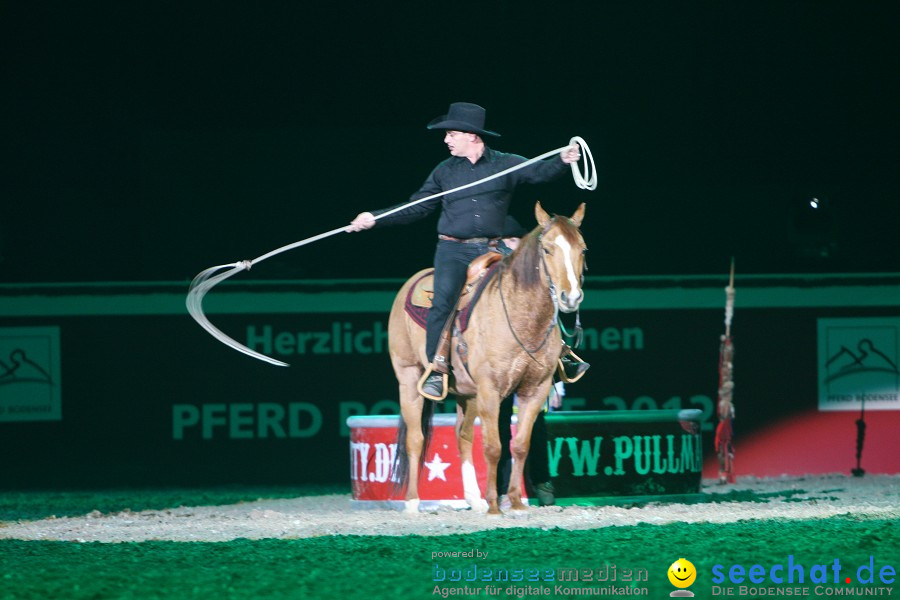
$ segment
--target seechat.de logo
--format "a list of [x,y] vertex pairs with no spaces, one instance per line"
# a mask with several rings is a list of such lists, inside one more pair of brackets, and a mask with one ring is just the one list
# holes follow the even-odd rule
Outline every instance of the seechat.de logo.
[[680,558],[669,567],[667,574],[671,584],[680,589],[670,592],[671,597],[694,597],[694,593],[687,589],[695,582],[697,574],[696,569],[692,563],[684,558]]

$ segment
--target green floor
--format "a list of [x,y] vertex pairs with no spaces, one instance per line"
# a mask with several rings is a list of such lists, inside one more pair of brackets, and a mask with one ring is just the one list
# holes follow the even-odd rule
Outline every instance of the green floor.
[[[644,591],[647,597],[665,598],[675,589],[667,578],[668,566],[684,556],[696,566],[698,578],[691,588],[697,598],[713,598],[713,566],[719,564],[726,574],[732,565],[769,567],[791,561],[805,567],[806,583],[780,587],[806,587],[810,596],[824,597],[808,579],[813,565],[826,565],[830,578],[835,558],[842,564],[841,578],[852,576],[854,585],[828,583],[832,597],[835,589],[863,589],[856,584],[857,568],[873,561],[876,574],[887,564],[900,569],[900,529],[894,520],[857,518],[850,514],[824,520],[786,521],[744,521],[728,524],[684,524],[613,527],[583,531],[520,529],[502,529],[464,535],[390,537],[333,536],[291,540],[238,540],[222,543],[147,542],[118,544],[0,540],[0,598],[213,598],[359,598],[363,600],[448,597],[474,597],[573,597],[616,598]],[[106,493],[104,502],[92,494],[0,494],[0,511],[6,519],[91,512],[230,502],[305,493],[335,493],[341,489],[252,489]],[[549,570],[557,580],[559,569],[590,569],[595,581],[578,583],[497,581],[498,576],[535,573],[544,578]],[[434,552],[486,552],[488,557],[434,557]],[[877,581],[866,588],[897,596],[896,584],[881,584]],[[721,587],[733,586],[735,598],[740,595],[740,586],[726,582]]]
[[34,520],[51,516],[81,516],[96,510],[102,513],[109,513],[123,511],[159,510],[181,506],[206,506],[232,504],[260,499],[283,498],[328,494],[350,494],[349,486],[319,486],[230,486],[203,488],[168,488],[46,491],[0,491],[0,521],[19,520]]
[[[723,525],[687,525],[616,527],[584,531],[512,529],[439,537],[375,537],[341,536],[291,540],[237,540],[225,543],[148,542],[115,544],[0,540],[0,598],[362,598],[366,600],[434,597],[435,586],[462,591],[480,588],[475,597],[487,596],[490,584],[482,581],[486,568],[509,572],[566,568],[591,569],[597,578],[606,566],[608,580],[615,571],[616,581],[579,583],[596,589],[607,586],[647,588],[650,596],[661,598],[675,589],[666,578],[669,565],[682,556],[693,562],[699,575],[692,589],[698,597],[712,597],[712,565],[723,564],[726,573],[732,564],[769,566],[787,562],[789,554],[808,569],[817,564],[831,565],[837,557],[844,568],[842,576],[874,558],[876,571],[886,564],[898,566],[900,539],[897,523],[880,520],[858,521],[849,516],[821,521],[749,521]],[[558,583],[516,583],[544,588],[548,597],[584,597],[569,589],[567,594],[557,590]],[[432,558],[432,552],[485,551],[488,558]],[[479,582],[449,581],[454,573],[475,575]],[[499,597],[513,597],[506,593],[511,582],[498,582]],[[643,569],[649,580],[633,581]],[[622,580],[630,569],[632,582]],[[592,597],[619,597],[618,593]],[[436,573],[446,578],[436,583]]]

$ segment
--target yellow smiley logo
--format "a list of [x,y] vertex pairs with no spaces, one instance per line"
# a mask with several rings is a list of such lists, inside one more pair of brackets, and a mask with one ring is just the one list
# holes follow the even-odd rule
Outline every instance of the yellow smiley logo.
[[686,588],[692,585],[696,578],[696,570],[693,564],[684,558],[680,558],[669,567],[668,573],[668,577],[673,586],[680,588]]

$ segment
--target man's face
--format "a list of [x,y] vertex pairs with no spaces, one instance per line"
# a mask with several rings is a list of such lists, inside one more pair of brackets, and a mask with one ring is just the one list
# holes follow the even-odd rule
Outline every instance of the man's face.
[[520,237],[504,237],[503,240],[504,244],[511,250],[515,250],[519,245],[520,241]]
[[445,134],[444,141],[447,145],[451,155],[461,157],[467,156],[470,149],[470,145],[475,139],[475,134],[452,130],[447,130]]

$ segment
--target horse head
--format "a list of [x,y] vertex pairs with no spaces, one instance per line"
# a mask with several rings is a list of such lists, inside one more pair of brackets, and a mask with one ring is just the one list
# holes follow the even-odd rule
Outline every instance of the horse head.
[[586,245],[579,229],[583,220],[586,204],[582,202],[571,217],[550,216],[537,201],[535,208],[535,215],[541,230],[538,239],[543,267],[551,285],[552,291],[555,287],[559,310],[565,313],[575,312],[584,298],[582,285],[585,262]]

